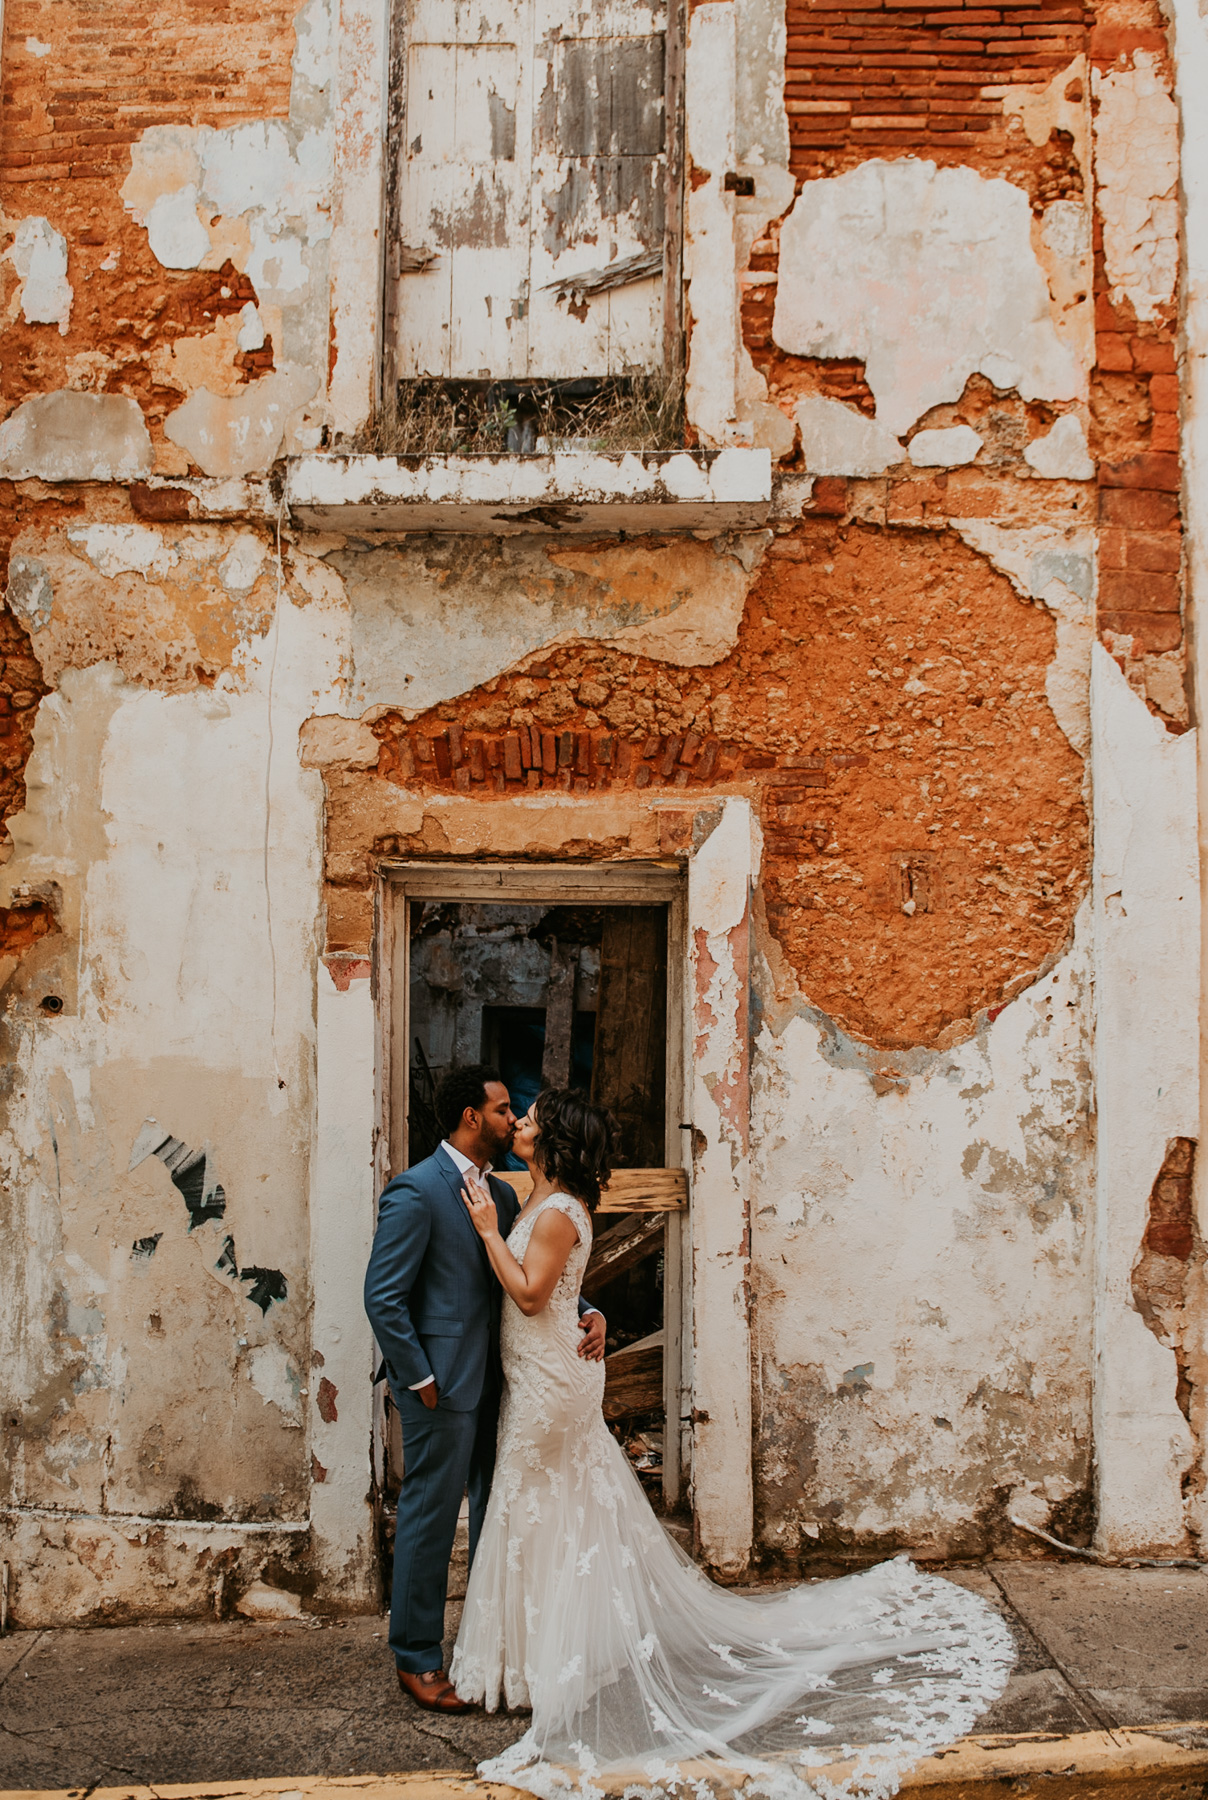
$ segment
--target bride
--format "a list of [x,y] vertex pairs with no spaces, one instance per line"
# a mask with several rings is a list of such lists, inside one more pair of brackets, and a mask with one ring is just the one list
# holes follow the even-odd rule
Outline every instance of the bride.
[[462,1195],[505,1293],[500,1344],[505,1378],[494,1480],[470,1579],[450,1677],[463,1700],[533,1710],[526,1735],[479,1773],[551,1800],[624,1789],[627,1796],[707,1799],[719,1784],[777,1800],[815,1800],[818,1793],[889,1796],[912,1761],[964,1733],[1004,1687],[1013,1655],[1006,1626],[983,1600],[898,1558],[848,1577],[753,1597],[713,1586],[663,1530],[602,1414],[605,1366],[579,1358],[576,1300],[592,1246],[591,1216],[615,1156],[615,1123],[573,1090],[545,1090],[518,1126],[513,1148],[533,1172],[533,1192],[504,1242],[489,1192],[471,1177]]

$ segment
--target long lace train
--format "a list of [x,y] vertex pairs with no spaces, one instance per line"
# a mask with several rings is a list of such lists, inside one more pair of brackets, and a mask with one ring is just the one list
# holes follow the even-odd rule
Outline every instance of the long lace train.
[[[834,1800],[838,1794],[889,1796],[912,1761],[967,1731],[1005,1685],[1013,1655],[1006,1625],[980,1598],[899,1558],[852,1576],[768,1595],[741,1595],[712,1585],[663,1531],[601,1413],[603,1368],[578,1358],[575,1301],[590,1247],[590,1225],[576,1200],[557,1194],[544,1201],[573,1217],[581,1235],[548,1308],[531,1319],[505,1300],[502,1345],[506,1385],[494,1485],[475,1561],[451,1673],[460,1694],[487,1705],[532,1706],[531,1729],[479,1772],[550,1800],[622,1789],[635,1800],[693,1793],[702,1800],[720,1783],[777,1800]],[[509,1242],[521,1261],[537,1210],[519,1220]]]

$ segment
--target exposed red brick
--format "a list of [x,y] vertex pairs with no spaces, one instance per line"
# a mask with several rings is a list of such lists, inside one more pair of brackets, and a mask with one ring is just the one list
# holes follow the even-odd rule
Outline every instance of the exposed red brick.
[[1177,615],[1164,613],[1116,612],[1100,608],[1098,615],[1099,632],[1131,637],[1148,653],[1155,654],[1177,650],[1182,646],[1182,621]]
[[1175,455],[1149,452],[1139,454],[1116,463],[1105,462],[1100,465],[1099,476],[1100,485],[1105,488],[1134,488],[1175,494],[1180,488],[1179,460]]
[[1100,575],[1099,606],[1110,611],[1178,613],[1180,605],[1180,584],[1177,574],[1132,569],[1123,571],[1103,569]]
[[[950,531],[882,529],[813,518],[777,541],[751,591],[734,651],[714,666],[684,670],[594,645],[561,645],[414,721],[385,714],[372,726],[382,745],[377,768],[328,783],[328,945],[361,955],[372,928],[373,857],[430,853],[424,837],[373,837],[374,823],[398,816],[389,790],[466,791],[488,804],[493,795],[630,790],[693,798],[719,786],[747,792],[760,807],[765,855],[761,886],[775,937],[811,999],[846,1029],[889,1047],[934,1040],[948,1024],[999,1003],[1019,971],[1035,967],[1064,939],[1085,880],[1087,841],[1080,763],[1057,727],[1044,692],[1055,629],[1045,609],[1022,602],[1003,578]],[[509,778],[503,745],[514,734],[542,737],[543,764]],[[459,727],[472,761],[445,773],[422,750]],[[904,914],[906,864],[928,901]],[[907,692],[909,670],[930,662],[925,696]],[[615,846],[587,841],[575,855],[617,855]]]
[[1145,532],[1169,530],[1178,531],[1180,522],[1179,505],[1176,495],[1127,489],[1107,490],[1099,492],[1099,515],[1101,523],[1120,526],[1125,529]]

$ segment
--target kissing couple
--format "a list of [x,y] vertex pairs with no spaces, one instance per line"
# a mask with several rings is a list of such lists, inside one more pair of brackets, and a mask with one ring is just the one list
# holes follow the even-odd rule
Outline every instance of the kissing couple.
[[[532,1710],[528,1731],[479,1773],[543,1797],[594,1796],[627,1788],[646,1799],[705,1800],[717,1782],[776,1800],[817,1800],[810,1772],[826,1770],[826,1790],[888,1796],[913,1761],[966,1732],[1005,1685],[1014,1653],[1005,1623],[980,1597],[896,1558],[846,1577],[757,1594],[714,1586],[663,1529],[602,1413],[604,1320],[579,1298],[601,1189],[611,1174],[618,1136],[613,1118],[574,1090],[545,1089],[519,1122],[496,1069],[477,1064],[445,1076],[436,1093],[437,1120],[447,1136],[433,1155],[391,1181],[382,1194],[364,1298],[402,1424],[404,1471],[398,1505],[390,1635],[401,1687],[431,1711]],[[449,1673],[443,1672],[443,1612],[457,1515],[468,1491],[470,1567],[462,1621]],[[490,1167],[510,1147],[533,1174],[525,1205]]]

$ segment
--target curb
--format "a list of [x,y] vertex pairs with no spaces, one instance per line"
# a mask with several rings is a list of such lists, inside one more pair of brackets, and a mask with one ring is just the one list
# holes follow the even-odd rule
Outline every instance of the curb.
[[[1040,1733],[963,1739],[915,1765],[904,1778],[900,1792],[927,1800],[957,1800],[1007,1786],[1013,1800],[1039,1794],[1043,1800],[1061,1800],[1066,1794],[1085,1800],[1099,1794],[1122,1800],[1201,1800],[1208,1780],[1208,1722],[1190,1722],[1062,1735]],[[0,1800],[359,1800],[531,1800],[520,1791],[462,1774],[425,1772],[392,1776],[276,1777],[240,1782],[211,1782],[58,1790],[0,1790]]]

